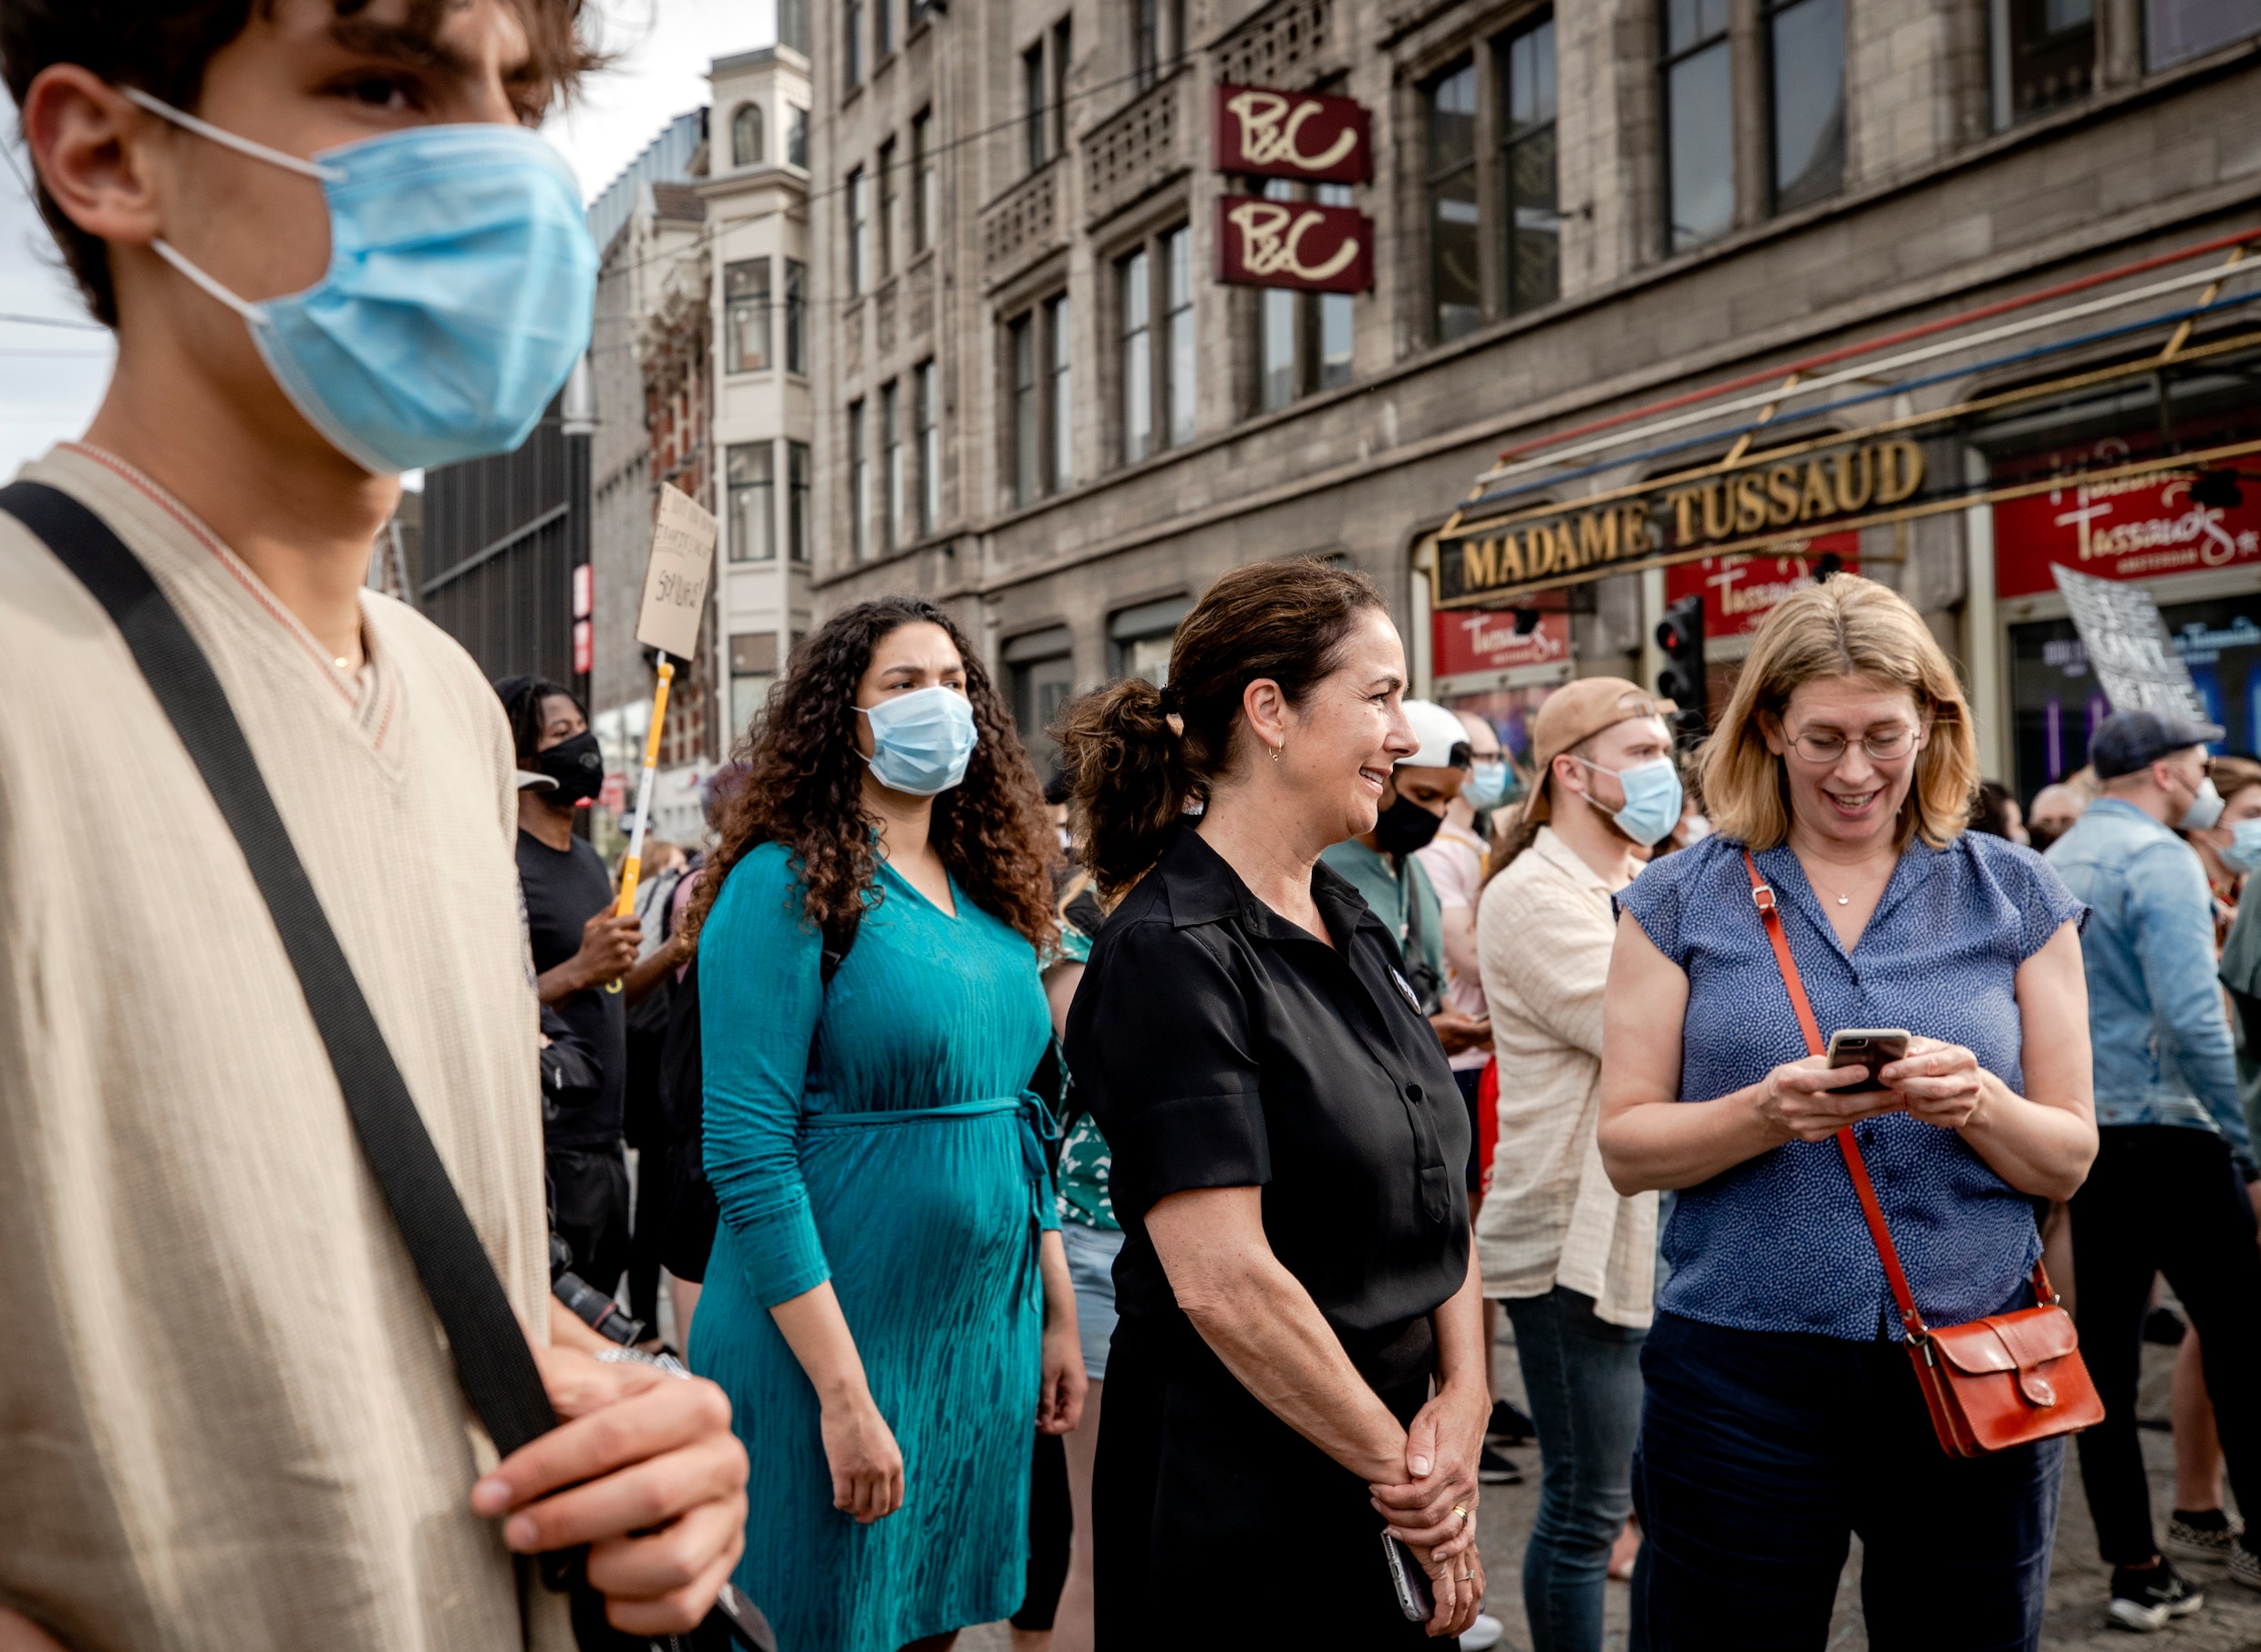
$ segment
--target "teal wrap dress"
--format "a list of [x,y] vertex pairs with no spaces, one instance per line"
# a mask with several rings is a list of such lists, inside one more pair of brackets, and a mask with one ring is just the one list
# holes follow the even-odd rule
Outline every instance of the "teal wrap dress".
[[[1051,1121],[1026,1087],[1048,1046],[1050,1024],[1032,944],[953,886],[954,919],[883,864],[880,895],[832,982],[820,984],[821,934],[802,918],[801,890],[783,847],[767,843],[749,852],[725,881],[699,939],[705,1161],[722,1213],[687,1351],[692,1368],[726,1389],[750,1462],[748,1544],[734,1582],[769,1616],[784,1652],[892,1652],[916,1638],[1009,1616],[1024,1595],[1030,1459],[1040,1372],[1040,1230],[1058,1227],[1040,1138]],[[879,1408],[904,1458],[904,1506],[866,1527],[834,1508],[815,1391],[768,1310],[831,1278]]]

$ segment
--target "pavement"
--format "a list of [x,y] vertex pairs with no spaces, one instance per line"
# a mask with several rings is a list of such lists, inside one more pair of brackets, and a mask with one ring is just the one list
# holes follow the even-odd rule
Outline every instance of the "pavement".
[[[2044,1652],[2130,1652],[2142,1645],[2166,1652],[2261,1652],[2261,1593],[2230,1581],[2222,1567],[2184,1564],[2179,1568],[2207,1591],[2202,1610],[2154,1636],[2140,1637],[2109,1626],[2104,1615],[2110,1572],[2099,1555],[2080,1482],[2077,1453],[2068,1452],[2056,1554],[2041,1645]],[[1526,1472],[1522,1486],[1485,1487],[1478,1518],[1490,1585],[1486,1608],[1506,1626],[1499,1652],[1531,1652],[1518,1582],[1522,1552],[1536,1513],[1539,1461],[1535,1446],[1522,1446],[1508,1452]],[[2173,1349],[2147,1346],[2139,1409],[2155,1520],[2163,1533],[2173,1495],[2173,1440],[2165,1427]],[[1840,1588],[1826,1652],[1866,1652],[1869,1644],[1860,1605],[1861,1547],[1856,1538]],[[1626,1652],[1628,1585],[1612,1582],[1605,1605],[1604,1652]],[[1510,1328],[1502,1314],[1497,1368],[1500,1391],[1519,1405],[1523,1402]],[[1006,1625],[970,1627],[957,1642],[957,1652],[1012,1652]],[[1275,1644],[1291,1649],[1299,1643],[1283,1635]],[[1257,1634],[1252,1646],[1272,1637]]]

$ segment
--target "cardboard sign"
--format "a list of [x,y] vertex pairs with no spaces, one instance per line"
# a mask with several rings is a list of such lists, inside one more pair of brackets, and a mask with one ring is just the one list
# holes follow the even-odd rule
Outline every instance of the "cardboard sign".
[[637,643],[658,649],[676,660],[687,661],[694,656],[698,642],[718,535],[717,519],[679,490],[663,483],[635,636]]
[[1787,542],[1771,552],[1709,557],[1670,565],[1666,571],[1666,595],[1668,603],[1690,594],[1702,597],[1707,637],[1740,636],[1755,633],[1765,617],[1792,593],[1814,583],[1814,566],[1824,554],[1835,553],[1843,572],[1858,573],[1859,533],[1850,531]]
[[1372,177],[1369,118],[1362,106],[1351,98],[1221,84],[1213,89],[1212,129],[1214,136],[1213,168],[1223,172],[1362,184]]
[[2115,712],[2142,708],[2198,722],[2211,721],[2184,661],[2173,646],[2149,589],[2085,575],[2060,565],[2051,569],[2086,655],[2088,666]]
[[2184,470],[2090,484],[2069,477],[2065,487],[1996,503],[1993,511],[1998,596],[2025,595],[2050,588],[2052,564],[2108,580],[2139,580],[2219,567],[2261,564],[2261,486],[2241,482],[2242,503],[2233,509],[2199,505],[2189,497],[2194,473]]
[[1535,628],[1518,634],[1515,612],[1505,610],[1470,610],[1433,614],[1431,674],[1439,677],[1452,677],[1481,672],[1556,664],[1569,659],[1571,643],[1568,614],[1558,611],[1541,612]]
[[1350,208],[1224,195],[1217,202],[1219,278],[1224,284],[1356,294],[1372,288],[1374,227],[1369,217]]

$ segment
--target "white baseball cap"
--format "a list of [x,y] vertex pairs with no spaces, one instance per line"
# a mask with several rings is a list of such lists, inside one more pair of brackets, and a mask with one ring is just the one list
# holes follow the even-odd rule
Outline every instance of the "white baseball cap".
[[1407,698],[1402,706],[1420,745],[1415,752],[1399,760],[1398,767],[1451,768],[1455,766],[1452,755],[1454,746],[1466,747],[1470,737],[1456,715],[1432,701]]

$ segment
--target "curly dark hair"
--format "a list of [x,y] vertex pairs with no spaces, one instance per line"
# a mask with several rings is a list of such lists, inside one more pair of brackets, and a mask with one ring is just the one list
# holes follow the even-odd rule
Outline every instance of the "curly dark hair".
[[874,817],[865,809],[854,707],[858,687],[879,641],[903,625],[924,622],[943,628],[965,662],[967,693],[979,737],[961,785],[934,797],[929,838],[953,877],[977,903],[1041,948],[1057,934],[1051,873],[1055,841],[1034,770],[1008,714],[972,644],[944,609],[914,597],[889,596],[856,604],[834,615],[801,644],[733,757],[747,767],[721,817],[718,843],[686,915],[684,932],[692,945],[720,888],[738,862],[762,841],[787,847],[803,888],[803,916],[819,927],[862,903],[867,911],[880,901]]

